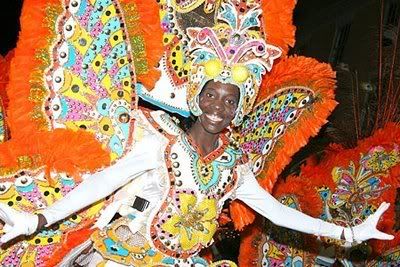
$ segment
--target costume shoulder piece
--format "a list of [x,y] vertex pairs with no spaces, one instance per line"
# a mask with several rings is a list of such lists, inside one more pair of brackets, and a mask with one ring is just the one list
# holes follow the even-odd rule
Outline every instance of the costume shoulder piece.
[[144,109],[140,109],[137,113],[141,118],[142,122],[146,121],[147,127],[152,131],[157,134],[161,134],[167,137],[177,136],[184,132],[177,124],[171,116],[165,112],[160,110],[156,111],[152,111]]

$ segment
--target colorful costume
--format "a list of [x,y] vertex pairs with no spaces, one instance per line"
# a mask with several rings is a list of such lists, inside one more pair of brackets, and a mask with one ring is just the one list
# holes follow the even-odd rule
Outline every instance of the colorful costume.
[[[373,136],[359,142],[354,149],[345,149],[337,145],[333,145],[327,149],[325,158],[318,162],[312,157],[307,161],[307,165],[303,167],[300,174],[290,176],[284,181],[277,183],[274,189],[274,196],[284,204],[316,217],[342,225],[356,225],[366,220],[376,209],[379,204],[383,202],[395,203],[399,184],[398,175],[400,168],[400,157],[398,146],[400,129],[397,124],[390,123],[382,129],[376,131]],[[395,240],[385,242],[374,240],[346,249],[340,246],[339,242],[332,240],[320,241],[292,231],[273,227],[268,223],[260,222],[246,230],[240,253],[240,265],[269,266],[279,265],[283,263],[304,266],[313,266],[317,264],[332,266],[336,258],[346,266],[352,266],[357,263],[370,266],[397,266],[399,261],[398,252],[399,236],[395,231],[395,205],[393,205],[383,217],[379,225],[380,229],[395,234]]]
[[[166,51],[160,65],[161,75],[159,80],[154,66],[159,50],[148,41],[150,33],[142,32],[140,21],[148,22],[148,27],[156,27],[145,12],[154,11],[154,7],[138,2],[102,0],[65,0],[62,11],[58,6],[52,6],[60,15],[56,24],[57,34],[43,73],[43,66],[34,70],[34,86],[22,100],[14,95],[10,122],[16,137],[1,148],[8,151],[9,166],[17,158],[10,152],[15,143],[44,141],[31,150],[22,152],[39,154],[34,165],[44,166],[51,187],[66,192],[76,185],[74,181],[63,175],[51,175],[52,170],[68,172],[76,175],[107,163],[94,138],[83,130],[94,133],[96,138],[109,152],[114,164],[85,178],[70,194],[54,196],[49,201],[36,205],[46,191],[37,189],[43,175],[41,171],[29,173],[33,184],[28,191],[33,197],[20,193],[37,206],[25,208],[21,203],[17,208],[24,211],[45,207],[41,212],[47,220],[49,226],[109,195],[123,186],[101,212],[86,210],[81,213],[85,223],[73,224],[62,222],[71,226],[71,230],[60,228],[57,248],[39,252],[41,248],[28,245],[37,265],[60,263],[53,259],[43,263],[43,254],[49,255],[65,247],[64,254],[77,244],[64,246],[61,239],[81,227],[84,234],[80,240],[87,238],[96,213],[97,227],[90,239],[73,250],[63,260],[62,265],[77,260],[83,264],[116,263],[135,266],[209,264],[197,255],[202,248],[210,245],[218,224],[216,220],[226,199],[238,199],[277,224],[308,233],[339,239],[344,228],[309,217],[281,205],[258,185],[251,170],[258,173],[269,157],[280,157],[273,148],[290,143],[288,133],[295,131],[301,133],[296,138],[303,142],[320,127],[335,104],[332,98],[333,74],[329,67],[309,59],[297,57],[285,59],[279,62],[274,73],[273,61],[286,52],[288,44],[277,37],[280,48],[267,43],[260,28],[266,31],[267,38],[274,40],[273,32],[269,37],[268,13],[264,14],[265,21],[260,20],[261,10],[257,2],[250,3],[206,1],[205,12],[217,11],[218,23],[209,27],[178,29],[180,12],[188,12],[205,1],[190,1],[193,5],[172,1],[160,1],[161,24],[163,28]],[[171,110],[201,115],[198,99],[202,86],[211,80],[237,85],[240,91],[240,101],[233,124],[237,126],[244,121],[240,129],[221,134],[218,148],[207,156],[201,155],[189,137],[163,112],[142,112],[137,108],[136,87],[142,98],[156,102],[156,94],[148,91],[156,82],[154,92],[165,84],[179,91],[176,95],[187,94],[189,108],[180,102]],[[1,204],[7,228],[2,240],[7,240],[17,234],[31,234],[34,229],[24,217],[34,220],[35,216],[16,212]],[[287,66],[297,62],[299,67],[290,69],[295,72],[305,66],[316,67],[314,76],[292,81],[292,73],[286,74]],[[251,215],[237,214],[245,207],[238,203],[231,211],[239,229],[251,221]],[[304,142],[291,147],[272,171],[277,173]],[[348,228],[344,231],[347,240],[369,237],[364,228],[360,227],[354,236]],[[21,241],[2,254],[5,264],[9,264],[7,252],[21,251],[27,255],[31,252],[20,246]],[[46,154],[61,138],[72,137],[78,142],[61,146]],[[262,75],[271,70],[266,92],[257,94],[262,82]],[[321,112],[312,123],[302,125],[313,113],[314,109]],[[275,173],[264,180],[264,185],[271,186],[277,177]],[[13,224],[13,217],[20,218],[26,229],[19,228]],[[78,255],[93,244],[94,250],[85,258]],[[19,106],[31,110],[23,112],[17,108],[18,100],[29,104]],[[108,225],[117,211],[122,217]],[[64,158],[67,153],[69,161],[60,164],[56,159]],[[136,202],[142,203],[141,212],[133,208]],[[178,59],[190,65],[177,66]],[[80,146],[78,138],[84,138],[85,146]],[[273,6],[263,5],[264,10],[273,10]],[[32,111],[36,112],[36,120],[32,124]],[[182,43],[189,53],[181,53]],[[45,85],[38,74],[45,75]],[[13,185],[19,190],[17,177]],[[54,200],[62,197],[61,201],[52,204]],[[215,264],[232,264],[227,261]],[[256,108],[251,110],[256,100]]]

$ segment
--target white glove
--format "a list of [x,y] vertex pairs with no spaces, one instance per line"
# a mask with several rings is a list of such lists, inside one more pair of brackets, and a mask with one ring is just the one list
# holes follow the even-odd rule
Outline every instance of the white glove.
[[0,239],[1,244],[5,243],[21,235],[30,235],[36,232],[38,224],[38,216],[36,215],[21,211],[18,211],[0,202],[0,218],[5,224],[3,228],[5,233]]
[[395,237],[380,231],[376,227],[378,222],[383,213],[390,207],[390,203],[383,202],[379,207],[374,214],[370,216],[362,223],[354,227],[350,228],[344,228],[344,234],[346,241],[351,243],[354,242],[360,243],[364,241],[370,239],[391,240]]

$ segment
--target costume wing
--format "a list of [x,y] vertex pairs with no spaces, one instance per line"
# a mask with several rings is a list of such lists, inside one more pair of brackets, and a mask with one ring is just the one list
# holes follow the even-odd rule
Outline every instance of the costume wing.
[[[236,133],[236,137],[241,147],[249,156],[253,170],[261,186],[269,192],[275,183],[279,174],[290,161],[293,154],[306,144],[310,137],[316,135],[322,125],[326,123],[327,117],[336,105],[334,98],[335,75],[331,68],[328,64],[320,63],[313,59],[299,56],[282,59],[272,68],[271,72],[267,74],[260,90],[256,106]],[[239,202],[231,202],[231,213],[236,228],[240,229],[254,220],[254,213],[248,208]]]
[[253,112],[248,115],[239,129],[240,143],[243,151],[248,155],[253,167],[253,174],[259,175],[268,163],[267,158],[276,156],[271,154],[275,149],[275,147],[282,137],[286,134],[286,130],[293,126],[304,111],[312,105],[315,97],[314,93],[310,88],[299,86],[289,86],[283,88],[254,107]]
[[[93,171],[109,163],[109,153],[114,160],[123,155],[129,144],[129,134],[132,130],[131,110],[137,107],[134,91],[136,69],[140,75],[158,76],[151,66],[157,56],[158,45],[145,45],[146,36],[158,37],[153,28],[160,25],[157,15],[158,7],[156,3],[145,3],[129,1],[67,1],[51,0],[47,1],[25,0],[21,16],[21,32],[10,72],[10,80],[7,93],[10,97],[7,121],[10,126],[11,139],[0,145],[0,200],[18,210],[32,212],[50,205],[56,200],[61,198],[79,183],[79,176],[82,172]],[[89,209],[74,215],[53,228],[13,244],[0,252],[1,266],[17,266],[28,264],[39,266],[55,266],[69,250],[87,239],[91,232],[90,228],[104,202],[100,202]],[[146,29],[141,23],[146,22]]]
[[59,17],[56,27],[59,34],[56,42],[52,50],[53,61],[46,74],[47,85],[50,90],[50,95],[46,107],[47,112],[54,128],[84,129],[95,134],[97,139],[110,150],[113,159],[121,157],[129,144],[132,128],[131,121],[131,110],[136,108],[136,99],[134,88],[136,81],[132,53],[128,33],[124,26],[125,22],[121,8],[117,1],[94,1],[79,0],[77,1],[66,1],[64,11]]

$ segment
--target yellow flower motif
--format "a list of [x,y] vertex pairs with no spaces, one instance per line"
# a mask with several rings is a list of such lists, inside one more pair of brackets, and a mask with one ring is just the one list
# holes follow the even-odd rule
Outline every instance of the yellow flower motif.
[[210,242],[217,228],[216,216],[217,216],[216,199],[206,199],[197,204],[197,197],[193,195],[184,193],[179,193],[180,203],[180,210],[179,214],[175,214],[162,225],[162,229],[175,236],[179,236],[179,241],[183,250],[189,250],[199,244],[205,245]]

